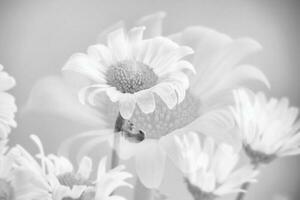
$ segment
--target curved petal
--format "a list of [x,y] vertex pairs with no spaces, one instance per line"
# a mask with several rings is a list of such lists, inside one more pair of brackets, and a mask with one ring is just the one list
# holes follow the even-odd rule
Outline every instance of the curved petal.
[[98,62],[87,55],[82,53],[77,53],[72,55],[62,69],[63,70],[69,70],[77,72],[87,76],[89,78],[97,82],[101,83],[105,83],[105,76],[103,72],[105,67]]
[[127,35],[126,36],[123,28],[119,29],[118,29],[112,32],[108,35],[108,46],[111,50],[112,53],[113,51],[113,59],[118,62],[119,61],[127,60],[130,58],[131,52],[128,52],[129,48],[128,44],[128,40]]
[[110,49],[106,46],[101,44],[96,44],[98,45],[93,45],[89,47],[87,51],[89,56],[93,57],[95,60],[103,62],[106,66],[104,66],[103,68],[105,71],[105,67],[108,67],[112,65],[113,63],[112,53]]
[[83,157],[80,162],[79,167],[77,173],[77,174],[79,177],[87,180],[89,177],[91,173],[92,169],[92,160],[88,157]]
[[121,116],[125,119],[130,119],[132,115],[135,108],[136,100],[133,94],[132,94],[124,93],[126,94],[122,94],[119,101],[119,107]]
[[153,38],[153,37],[162,35],[162,22],[166,15],[166,13],[161,11],[147,16],[145,16],[139,20],[138,21],[136,24],[139,26],[146,26],[145,37],[146,38]]
[[143,37],[143,35],[145,28],[146,27],[142,26],[140,27],[135,27],[131,29],[128,33],[128,38],[129,42],[134,44],[139,42],[142,41]]
[[180,130],[176,130],[169,134],[160,138],[159,143],[161,148],[164,150],[166,154],[179,169],[184,172],[188,172],[189,166],[188,168],[188,163],[186,163],[186,161],[182,156],[182,151],[180,147],[177,145],[179,145],[176,141],[176,136],[179,136],[186,133]]
[[8,73],[1,71],[1,67],[0,70],[0,91],[5,91],[10,89],[15,86],[16,83],[14,78],[9,75]]
[[153,93],[149,90],[143,90],[136,93],[135,94],[136,100],[139,107],[142,111],[143,112],[147,114],[153,112],[155,109],[155,101]]
[[139,177],[142,183],[148,188],[157,188],[160,186],[164,173],[166,155],[159,145],[157,140],[147,139],[140,143],[140,147],[138,153],[137,151],[136,160],[136,170]]
[[82,105],[78,100],[77,89],[72,87],[65,82],[60,76],[50,76],[42,79],[37,82],[34,86],[31,91],[28,99],[24,108],[22,109],[21,114],[29,114],[33,112],[54,114],[58,116],[64,117],[68,119],[73,120],[79,123],[95,127],[100,125],[101,126],[105,124],[100,114],[95,110],[85,105]]
[[154,86],[152,90],[163,100],[170,110],[176,106],[178,100],[177,97],[176,93],[174,89],[171,84],[165,83],[161,83],[155,86]]
[[124,28],[125,26],[125,25],[124,21],[120,21],[104,29],[104,31],[102,31],[99,35],[97,39],[97,43],[103,44],[107,42],[107,37],[110,32],[111,34],[111,32],[121,28]]

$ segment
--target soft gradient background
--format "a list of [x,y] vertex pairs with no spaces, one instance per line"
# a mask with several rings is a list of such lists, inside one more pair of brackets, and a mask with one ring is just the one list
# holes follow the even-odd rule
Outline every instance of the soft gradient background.
[[[107,26],[122,19],[132,21],[144,15],[161,10],[167,11],[168,15],[165,21],[164,33],[169,34],[190,25],[202,25],[211,27],[236,37],[241,36],[251,36],[260,42],[264,48],[263,52],[252,57],[251,62],[259,66],[268,76],[272,85],[271,94],[278,97],[285,96],[289,97],[293,105],[300,106],[299,63],[300,41],[300,0],[290,0],[190,0],[154,0],[150,1],[142,0],[52,0],[0,0],[0,63],[17,79],[17,86],[13,91],[20,109],[21,110],[34,83],[43,76],[60,73],[61,67],[72,53],[85,50],[87,46],[93,43],[98,34]],[[263,200],[270,199],[277,195],[286,195],[292,200],[300,200],[300,157],[293,157],[279,160],[264,168],[259,178],[259,182],[251,187],[247,200]],[[12,143],[21,143],[28,148],[33,149],[31,141],[28,139],[28,135],[34,133],[39,135],[42,139],[48,152],[55,151],[61,140],[73,134],[86,130],[85,126],[70,121],[62,117],[32,114],[23,115],[19,114],[17,118],[19,127],[12,132]],[[168,168],[162,190],[170,195],[170,200],[179,200],[192,199],[185,189],[179,172],[168,163]]]

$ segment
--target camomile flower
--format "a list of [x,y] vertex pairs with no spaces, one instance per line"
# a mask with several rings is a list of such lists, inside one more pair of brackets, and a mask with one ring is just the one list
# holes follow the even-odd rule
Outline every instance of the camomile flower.
[[10,133],[11,127],[16,127],[16,123],[14,119],[15,111],[16,113],[17,108],[15,104],[15,100],[13,96],[6,92],[8,90],[15,86],[15,82],[14,78],[9,75],[5,72],[3,71],[3,67],[4,66],[0,65],[0,140],[6,140],[9,133]]
[[[152,112],[145,112],[144,108],[140,107],[138,101],[127,124],[133,124],[135,131],[144,133],[144,138],[142,142],[125,134],[120,140],[119,155],[122,159],[134,158],[136,171],[142,183],[148,188],[157,188],[160,184],[164,175],[166,155],[165,149],[169,147],[169,138],[176,133],[185,133],[190,130],[204,133],[232,143],[237,143],[232,130],[236,128],[232,114],[226,110],[228,105],[233,104],[232,89],[244,87],[248,81],[259,81],[270,87],[268,80],[260,69],[251,65],[240,64],[242,60],[261,49],[261,45],[253,39],[244,37],[236,39],[212,29],[196,26],[198,27],[189,27],[178,33],[168,36],[178,47],[191,46],[195,53],[187,58],[196,69],[196,75],[190,70],[183,70],[189,77],[189,87],[181,91],[185,94],[176,92],[169,100],[175,106],[170,106],[161,96],[154,94],[155,109],[148,107]],[[105,92],[98,93],[96,89],[91,91],[87,88],[85,93],[90,95],[81,95],[86,103],[89,99],[96,104],[96,113],[85,111],[77,112],[80,105],[74,103],[74,92],[77,88],[81,79],[77,78],[79,73],[75,75],[69,70],[64,70],[63,75],[68,86],[73,85],[75,89],[61,91],[64,86],[55,89],[49,87],[55,84],[59,86],[63,81],[56,81],[49,84],[45,81],[33,90],[29,108],[35,105],[44,105],[45,101],[56,99],[55,102],[48,102],[55,104],[52,108],[60,113],[64,113],[77,121],[83,123],[92,119],[100,119],[91,126],[105,128],[105,130],[97,130],[72,137],[62,145],[62,151],[68,151],[76,139],[84,142],[83,138],[90,140],[81,146],[79,154],[84,154],[108,138],[112,139],[114,125],[118,116],[122,109],[118,104],[111,101],[112,97],[105,87],[98,89]],[[159,13],[144,17],[136,22],[135,26],[146,26],[144,31],[148,39],[141,41],[145,42],[154,41],[158,38],[162,38],[162,27],[163,13]],[[102,44],[110,33],[119,34],[123,38],[129,37],[131,31],[125,35],[123,22],[111,27],[100,36]],[[51,91],[52,98],[37,99],[46,91]],[[96,70],[88,73],[95,76],[101,73]],[[92,57],[94,50],[82,57]],[[92,65],[84,65],[84,67],[78,67],[81,71]],[[143,95],[150,103],[152,98]],[[177,87],[178,83],[171,81],[172,85]],[[127,106],[132,110],[133,103]],[[142,28],[133,28],[142,32]],[[45,110],[45,105],[40,107]],[[69,109],[71,104],[73,109]],[[70,65],[69,61],[66,66]]]
[[123,166],[119,166],[107,172],[105,170],[106,158],[102,159],[99,164],[97,176],[96,180],[92,180],[90,176],[92,169],[92,162],[90,158],[86,157],[82,158],[79,164],[78,170],[75,172],[72,163],[67,158],[51,154],[47,156],[44,153],[43,147],[38,137],[33,134],[31,137],[37,145],[40,152],[36,157],[42,162],[38,163],[23,147],[19,146],[13,148],[11,154],[19,166],[30,171],[30,173],[35,173],[37,178],[32,181],[39,183],[39,187],[44,195],[41,199],[62,200],[68,199],[81,200],[97,200],[124,199],[124,198],[116,195],[112,195],[112,192],[119,187],[124,186],[131,187],[131,185],[124,181],[132,175],[123,171],[125,167]]
[[201,143],[200,139],[198,134],[192,132],[179,136],[174,136],[174,141],[177,147],[178,157],[176,163],[184,174],[188,189],[195,199],[210,200],[229,194],[241,192],[240,186],[246,182],[253,182],[255,177],[259,173],[251,166],[247,165],[240,168],[236,169],[237,164],[239,160],[239,153],[235,151],[232,146],[224,143],[216,144],[214,140],[208,137]]
[[267,163],[278,157],[288,156],[300,154],[300,122],[297,118],[299,112],[297,108],[289,106],[289,102],[287,98],[278,99],[272,98],[268,100],[265,95],[261,92],[254,95],[249,93],[243,89],[234,91],[236,106],[231,108],[239,128],[244,148],[246,153],[254,164]]
[[16,165],[13,155],[11,151],[5,152],[0,153],[0,200],[19,200],[38,199],[42,199],[47,200],[43,196],[47,196],[43,187],[44,185],[37,181],[36,173],[31,173],[31,170],[27,170],[24,168]]
[[130,119],[134,111],[137,104],[143,113],[152,113],[155,109],[155,95],[159,96],[168,108],[172,108],[183,100],[185,95],[185,90],[189,87],[189,82],[184,70],[186,69],[194,71],[193,66],[182,58],[193,53],[192,49],[186,46],[180,46],[168,38],[162,37],[156,37],[148,39],[143,39],[143,33],[146,27],[134,27],[127,32],[122,28],[118,29],[108,34],[107,39],[107,45],[101,44],[97,44],[89,47],[86,54],[79,53],[72,56],[65,65],[63,70],[70,70],[78,72],[85,75],[94,82],[80,91],[80,101],[87,102],[92,105],[96,105],[95,96],[104,93],[109,96],[111,102],[118,102],[121,116],[126,119]]

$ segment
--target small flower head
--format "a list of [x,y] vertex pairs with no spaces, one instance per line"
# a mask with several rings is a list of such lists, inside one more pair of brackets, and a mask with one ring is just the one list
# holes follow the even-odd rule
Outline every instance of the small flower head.
[[298,115],[298,109],[294,107],[290,107],[289,104],[288,99],[284,98],[279,100],[274,98],[267,100],[266,96],[262,93],[260,93],[253,95],[244,90],[238,90],[234,92],[236,106],[232,110],[241,133],[241,135],[244,147],[246,153],[252,161],[253,164],[268,163],[277,157],[300,154],[300,136],[299,131],[300,127],[300,123],[297,119]]
[[240,191],[240,186],[246,182],[252,182],[257,173],[251,166],[245,166],[239,169],[235,169],[236,166],[239,160],[239,156],[238,152],[235,152],[232,146],[224,143],[220,144],[216,144],[212,138],[206,138],[202,144],[201,144],[199,136],[195,133],[191,132],[182,136],[175,136],[175,142],[178,148],[178,152],[180,152],[179,159],[176,161],[179,167],[183,171],[187,184],[188,188],[191,193],[197,200],[202,198],[208,200],[231,193],[236,193]]
[[106,172],[105,168],[106,162],[106,158],[103,158],[100,162],[98,169],[97,180],[93,179],[90,177],[92,170],[92,160],[87,157],[82,158],[77,171],[75,171],[73,165],[67,158],[51,154],[46,156],[44,152],[42,144],[37,136],[33,135],[31,137],[38,146],[40,153],[35,156],[42,162],[38,163],[23,147],[19,146],[13,148],[10,153],[10,157],[14,159],[16,164],[21,171],[28,174],[32,174],[35,176],[31,176],[32,183],[29,181],[24,186],[28,187],[28,185],[33,184],[31,190],[39,192],[33,194],[35,198],[42,197],[48,200],[108,200],[116,198],[112,193],[115,189],[121,186],[131,186],[124,180],[131,177],[131,174],[123,171],[125,167],[124,166],[120,166],[110,171]]
[[102,44],[93,45],[88,48],[87,54],[76,54],[72,56],[66,64],[63,69],[75,71],[83,74],[95,82],[80,91],[80,99],[83,103],[87,102],[93,105],[98,104],[95,97],[100,93],[105,92],[109,97],[111,101],[119,103],[120,112],[123,118],[130,119],[135,109],[136,103],[143,113],[152,113],[155,109],[155,94],[161,98],[170,109],[183,100],[185,95],[185,91],[188,87],[189,83],[187,76],[184,72],[186,69],[194,71],[193,66],[188,62],[181,59],[184,57],[193,53],[192,49],[186,46],[180,46],[166,37],[156,37],[148,39],[143,39],[143,34],[145,27],[135,27],[126,33],[123,28],[116,30],[108,34],[108,38],[107,46]]
[[16,113],[17,108],[15,104],[15,100],[13,96],[5,92],[15,86],[15,82],[14,78],[10,76],[10,75],[3,71],[3,67],[4,66],[0,65],[0,113],[1,117],[0,126],[0,140],[6,140],[8,135],[10,132],[11,127],[16,127],[16,123],[14,119],[15,111]]

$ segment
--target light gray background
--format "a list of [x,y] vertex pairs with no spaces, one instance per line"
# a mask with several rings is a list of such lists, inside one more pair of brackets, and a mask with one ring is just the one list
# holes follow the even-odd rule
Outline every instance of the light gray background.
[[[74,52],[85,51],[86,47],[94,42],[97,35],[107,26],[121,19],[132,21],[144,15],[161,10],[167,11],[168,15],[165,21],[164,33],[169,34],[190,25],[202,25],[211,27],[236,37],[241,36],[251,36],[260,42],[264,48],[263,52],[252,57],[251,62],[262,68],[269,78],[272,85],[271,94],[278,97],[283,96],[289,96],[293,105],[300,106],[299,63],[300,41],[299,33],[300,29],[300,1],[296,0],[192,0],[181,1],[177,0],[154,0],[150,1],[142,0],[66,0],[62,1],[56,0],[0,0],[0,63],[16,78],[18,85],[13,91],[17,99],[18,107],[22,107],[27,99],[29,91],[37,79],[50,74],[58,74],[66,59]],[[298,200],[300,196],[300,176],[299,171],[300,157],[280,159],[264,169],[259,178],[259,182],[251,188],[248,200],[269,199],[276,194],[289,195],[291,199]],[[18,116],[18,128],[12,132],[12,143],[21,143],[31,149],[31,143],[28,138],[29,134],[34,133],[39,135],[45,143],[47,151],[55,151],[61,139],[86,129],[86,128],[62,118],[55,116],[50,117],[33,115]],[[178,200],[191,199],[182,184],[180,175],[174,167],[168,165],[166,180],[162,186],[163,191],[171,194],[171,199]]]

